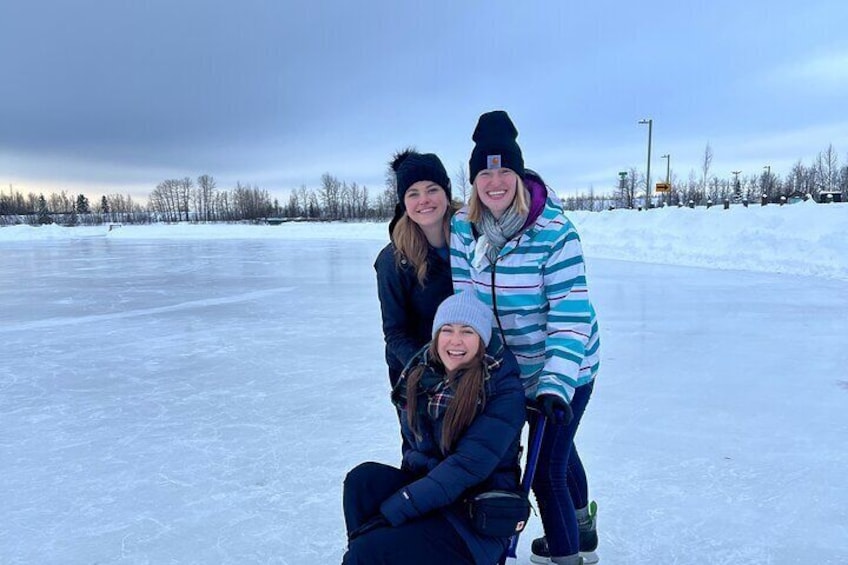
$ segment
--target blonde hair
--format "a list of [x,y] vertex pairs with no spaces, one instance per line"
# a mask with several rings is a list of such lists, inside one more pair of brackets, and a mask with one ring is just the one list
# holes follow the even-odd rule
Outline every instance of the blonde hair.
[[[527,191],[523,180],[520,176],[516,174],[517,181],[515,194],[509,210],[521,215],[525,215],[529,213],[530,205],[527,195]],[[476,224],[480,222],[482,218],[483,210],[486,208],[480,199],[478,194],[476,178],[472,185],[472,190],[468,205],[468,218],[470,222]]]
[[[462,434],[470,425],[477,414],[478,404],[483,407],[486,401],[484,385],[488,372],[484,359],[486,347],[481,338],[480,345],[474,358],[466,365],[448,375],[447,384],[455,393],[446,408],[438,445],[444,455],[456,444]],[[418,416],[418,384],[426,367],[422,364],[411,370],[407,378],[407,421],[416,436],[420,435]],[[438,355],[437,339],[433,339],[428,350],[429,357],[437,361],[443,369],[443,365]],[[462,379],[456,379],[461,373]]]
[[[420,226],[410,219],[405,211],[394,227],[391,236],[395,249],[395,263],[399,267],[404,259],[409,262],[415,271],[420,286],[425,286],[427,275],[427,258],[429,245],[426,236]],[[450,222],[453,215],[462,205],[455,201],[449,201],[444,215],[442,219],[442,225],[446,242],[450,240]]]

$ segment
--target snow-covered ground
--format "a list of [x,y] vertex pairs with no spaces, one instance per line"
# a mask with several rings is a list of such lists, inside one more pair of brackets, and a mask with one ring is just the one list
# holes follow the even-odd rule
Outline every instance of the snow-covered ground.
[[[363,459],[398,462],[396,419],[389,404],[372,260],[386,240],[386,224],[292,224],[280,226],[125,226],[117,228],[0,227],[0,563],[339,563],[345,544],[339,494],[345,471]],[[602,370],[577,440],[600,508],[601,563],[753,564],[848,563],[848,362],[848,206],[800,204],[782,207],[574,214],[586,247],[591,291],[602,323]],[[522,539],[519,563],[528,563],[528,543],[542,528],[535,518]]]
[[[848,222],[848,204],[819,205],[811,201],[792,205],[743,208],[740,204],[724,210],[719,206],[710,209],[664,208],[645,213],[626,210],[607,211],[600,213],[572,212],[568,215],[579,228],[587,256],[676,265],[818,276],[848,279],[848,238],[845,233]],[[178,224],[174,225],[134,226],[128,225],[109,231],[103,226],[66,228],[55,226],[34,227],[20,226],[0,228],[0,242],[98,237],[114,239],[178,239],[182,240],[237,239],[311,239],[386,240],[386,224],[374,223],[291,223],[278,226]]]

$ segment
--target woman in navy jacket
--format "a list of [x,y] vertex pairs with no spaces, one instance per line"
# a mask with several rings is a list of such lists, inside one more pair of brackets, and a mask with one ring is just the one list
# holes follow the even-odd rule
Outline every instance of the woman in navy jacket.
[[511,353],[503,349],[504,357],[496,359],[485,354],[494,321],[492,311],[471,293],[460,293],[447,298],[436,311],[431,345],[414,358],[399,379],[392,396],[400,412],[405,443],[401,469],[378,463],[363,463],[348,473],[344,485],[344,511],[349,543],[342,565],[462,563],[480,565],[494,565],[507,548],[508,538],[489,537],[475,531],[467,514],[466,501],[472,495],[492,490],[519,490],[519,439],[525,416],[524,396],[518,365]]
[[394,218],[389,227],[391,241],[379,254],[374,265],[377,275],[377,282],[390,383],[394,387],[405,365],[430,339],[433,317],[440,302],[453,293],[448,250],[450,218],[457,207],[451,203],[450,180],[442,163],[435,154],[421,154],[409,149],[397,154],[391,165],[396,174],[398,202]]

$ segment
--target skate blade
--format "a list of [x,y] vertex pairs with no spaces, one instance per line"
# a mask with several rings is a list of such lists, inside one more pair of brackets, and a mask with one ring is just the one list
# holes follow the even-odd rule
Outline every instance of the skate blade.
[[599,562],[599,557],[595,551],[591,551],[587,552],[580,552],[579,554],[583,559],[584,565],[590,565],[595,564]]

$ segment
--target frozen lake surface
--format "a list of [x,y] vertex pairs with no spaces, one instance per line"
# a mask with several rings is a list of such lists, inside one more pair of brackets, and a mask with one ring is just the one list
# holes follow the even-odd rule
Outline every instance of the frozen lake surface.
[[[0,501],[0,563],[339,563],[345,546],[340,486],[347,469],[366,459],[398,463],[399,443],[394,413],[390,405],[372,261],[383,243],[375,240],[131,240],[90,238],[1,243],[0,248]],[[848,347],[848,281],[824,278],[702,269],[589,258],[589,282],[602,327],[602,367],[577,441],[589,473],[591,496],[599,502],[600,556],[605,564],[843,564],[848,562]],[[529,541],[542,530],[535,517],[522,539],[519,563],[529,563]]]

